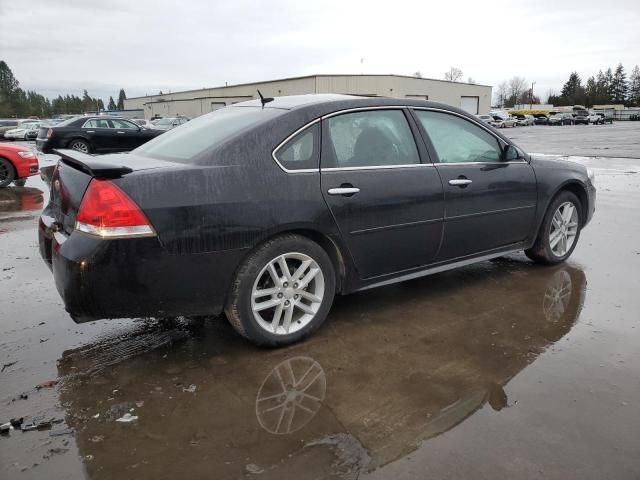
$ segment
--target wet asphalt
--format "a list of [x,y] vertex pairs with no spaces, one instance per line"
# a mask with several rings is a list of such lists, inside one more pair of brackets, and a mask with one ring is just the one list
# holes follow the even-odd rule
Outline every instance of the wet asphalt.
[[[634,158],[571,157],[597,171],[598,202],[594,220],[583,232],[571,260],[556,267],[536,267],[521,254],[389,287],[338,298],[323,328],[305,343],[278,350],[258,350],[240,339],[222,318],[163,322],[150,319],[127,319],[75,325],[65,312],[49,271],[37,252],[36,221],[48,192],[40,178],[32,177],[24,188],[0,189],[0,423],[24,416],[23,424],[54,421],[35,431],[14,431],[0,437],[0,479],[226,478],[297,479],[342,478],[453,478],[636,479],[640,477],[640,295],[640,147],[625,147]],[[606,126],[574,127],[524,127],[506,132],[531,152],[570,156],[574,145],[590,143],[589,129],[606,128],[603,144],[615,152],[630,136],[640,140],[640,122]],[[562,130],[571,144],[561,146],[557,138],[544,147],[553,129]],[[115,421],[127,413],[138,418],[128,423]]]

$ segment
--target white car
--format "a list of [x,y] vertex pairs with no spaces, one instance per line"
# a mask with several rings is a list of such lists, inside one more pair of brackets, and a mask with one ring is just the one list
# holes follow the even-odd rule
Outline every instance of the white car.
[[148,129],[154,128],[154,126],[149,120],[137,118],[132,118],[131,121],[144,128],[150,128]]
[[4,135],[5,139],[16,140],[28,140],[29,132],[37,131],[40,127],[40,122],[26,122],[19,124],[17,128],[6,131]]
[[494,120],[493,116],[489,115],[477,115],[477,118],[482,121],[488,124],[491,124]]
[[590,124],[604,124],[603,117],[591,111],[587,117],[587,123]]
[[489,123],[496,128],[516,127],[517,123],[515,117],[501,117],[497,115],[493,115],[493,120]]

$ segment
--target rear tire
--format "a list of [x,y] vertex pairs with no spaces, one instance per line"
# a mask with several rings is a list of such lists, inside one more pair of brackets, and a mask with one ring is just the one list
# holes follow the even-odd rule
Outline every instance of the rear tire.
[[76,140],[73,140],[69,143],[68,148],[84,153],[88,154],[92,151],[91,150],[89,143],[83,140],[79,139],[74,139]]
[[551,202],[544,217],[534,245],[525,251],[526,256],[537,263],[551,265],[560,263],[569,258],[578,242],[582,225],[582,206],[576,195],[571,192],[564,190],[559,193]]
[[225,308],[227,319],[238,333],[258,346],[279,347],[300,341],[318,329],[325,319],[331,306],[335,292],[335,275],[332,261],[322,247],[305,237],[294,234],[285,234],[266,241],[247,257],[237,272],[231,287]]
[[12,163],[7,160],[3,158],[0,158],[0,188],[8,187],[15,179],[16,173],[15,169]]

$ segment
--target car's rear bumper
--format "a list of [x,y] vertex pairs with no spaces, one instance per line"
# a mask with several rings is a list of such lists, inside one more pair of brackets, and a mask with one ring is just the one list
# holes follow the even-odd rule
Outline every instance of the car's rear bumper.
[[191,315],[215,315],[222,311],[231,280],[237,266],[245,254],[246,250],[231,250],[201,254],[168,254],[156,237],[129,239],[104,240],[78,232],[68,235],[55,231],[54,219],[45,213],[41,216],[39,230],[39,244],[42,257],[52,270],[58,292],[63,299],[66,309],[77,323],[109,318],[148,317]]

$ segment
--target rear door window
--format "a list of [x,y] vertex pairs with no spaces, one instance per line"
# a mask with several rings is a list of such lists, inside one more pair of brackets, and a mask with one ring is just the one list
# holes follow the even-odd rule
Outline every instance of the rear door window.
[[403,110],[381,109],[376,110],[356,112],[343,114],[329,118],[326,123],[332,149],[328,156],[330,162],[322,167],[352,168],[363,167],[381,167],[419,164],[420,160],[414,138]]
[[85,123],[82,128],[89,129],[101,128],[105,128],[106,129],[111,128],[107,119],[93,119],[86,122]]
[[113,128],[120,129],[132,129],[137,130],[138,126],[131,122],[123,120],[117,119],[110,119],[111,123],[113,124]]

